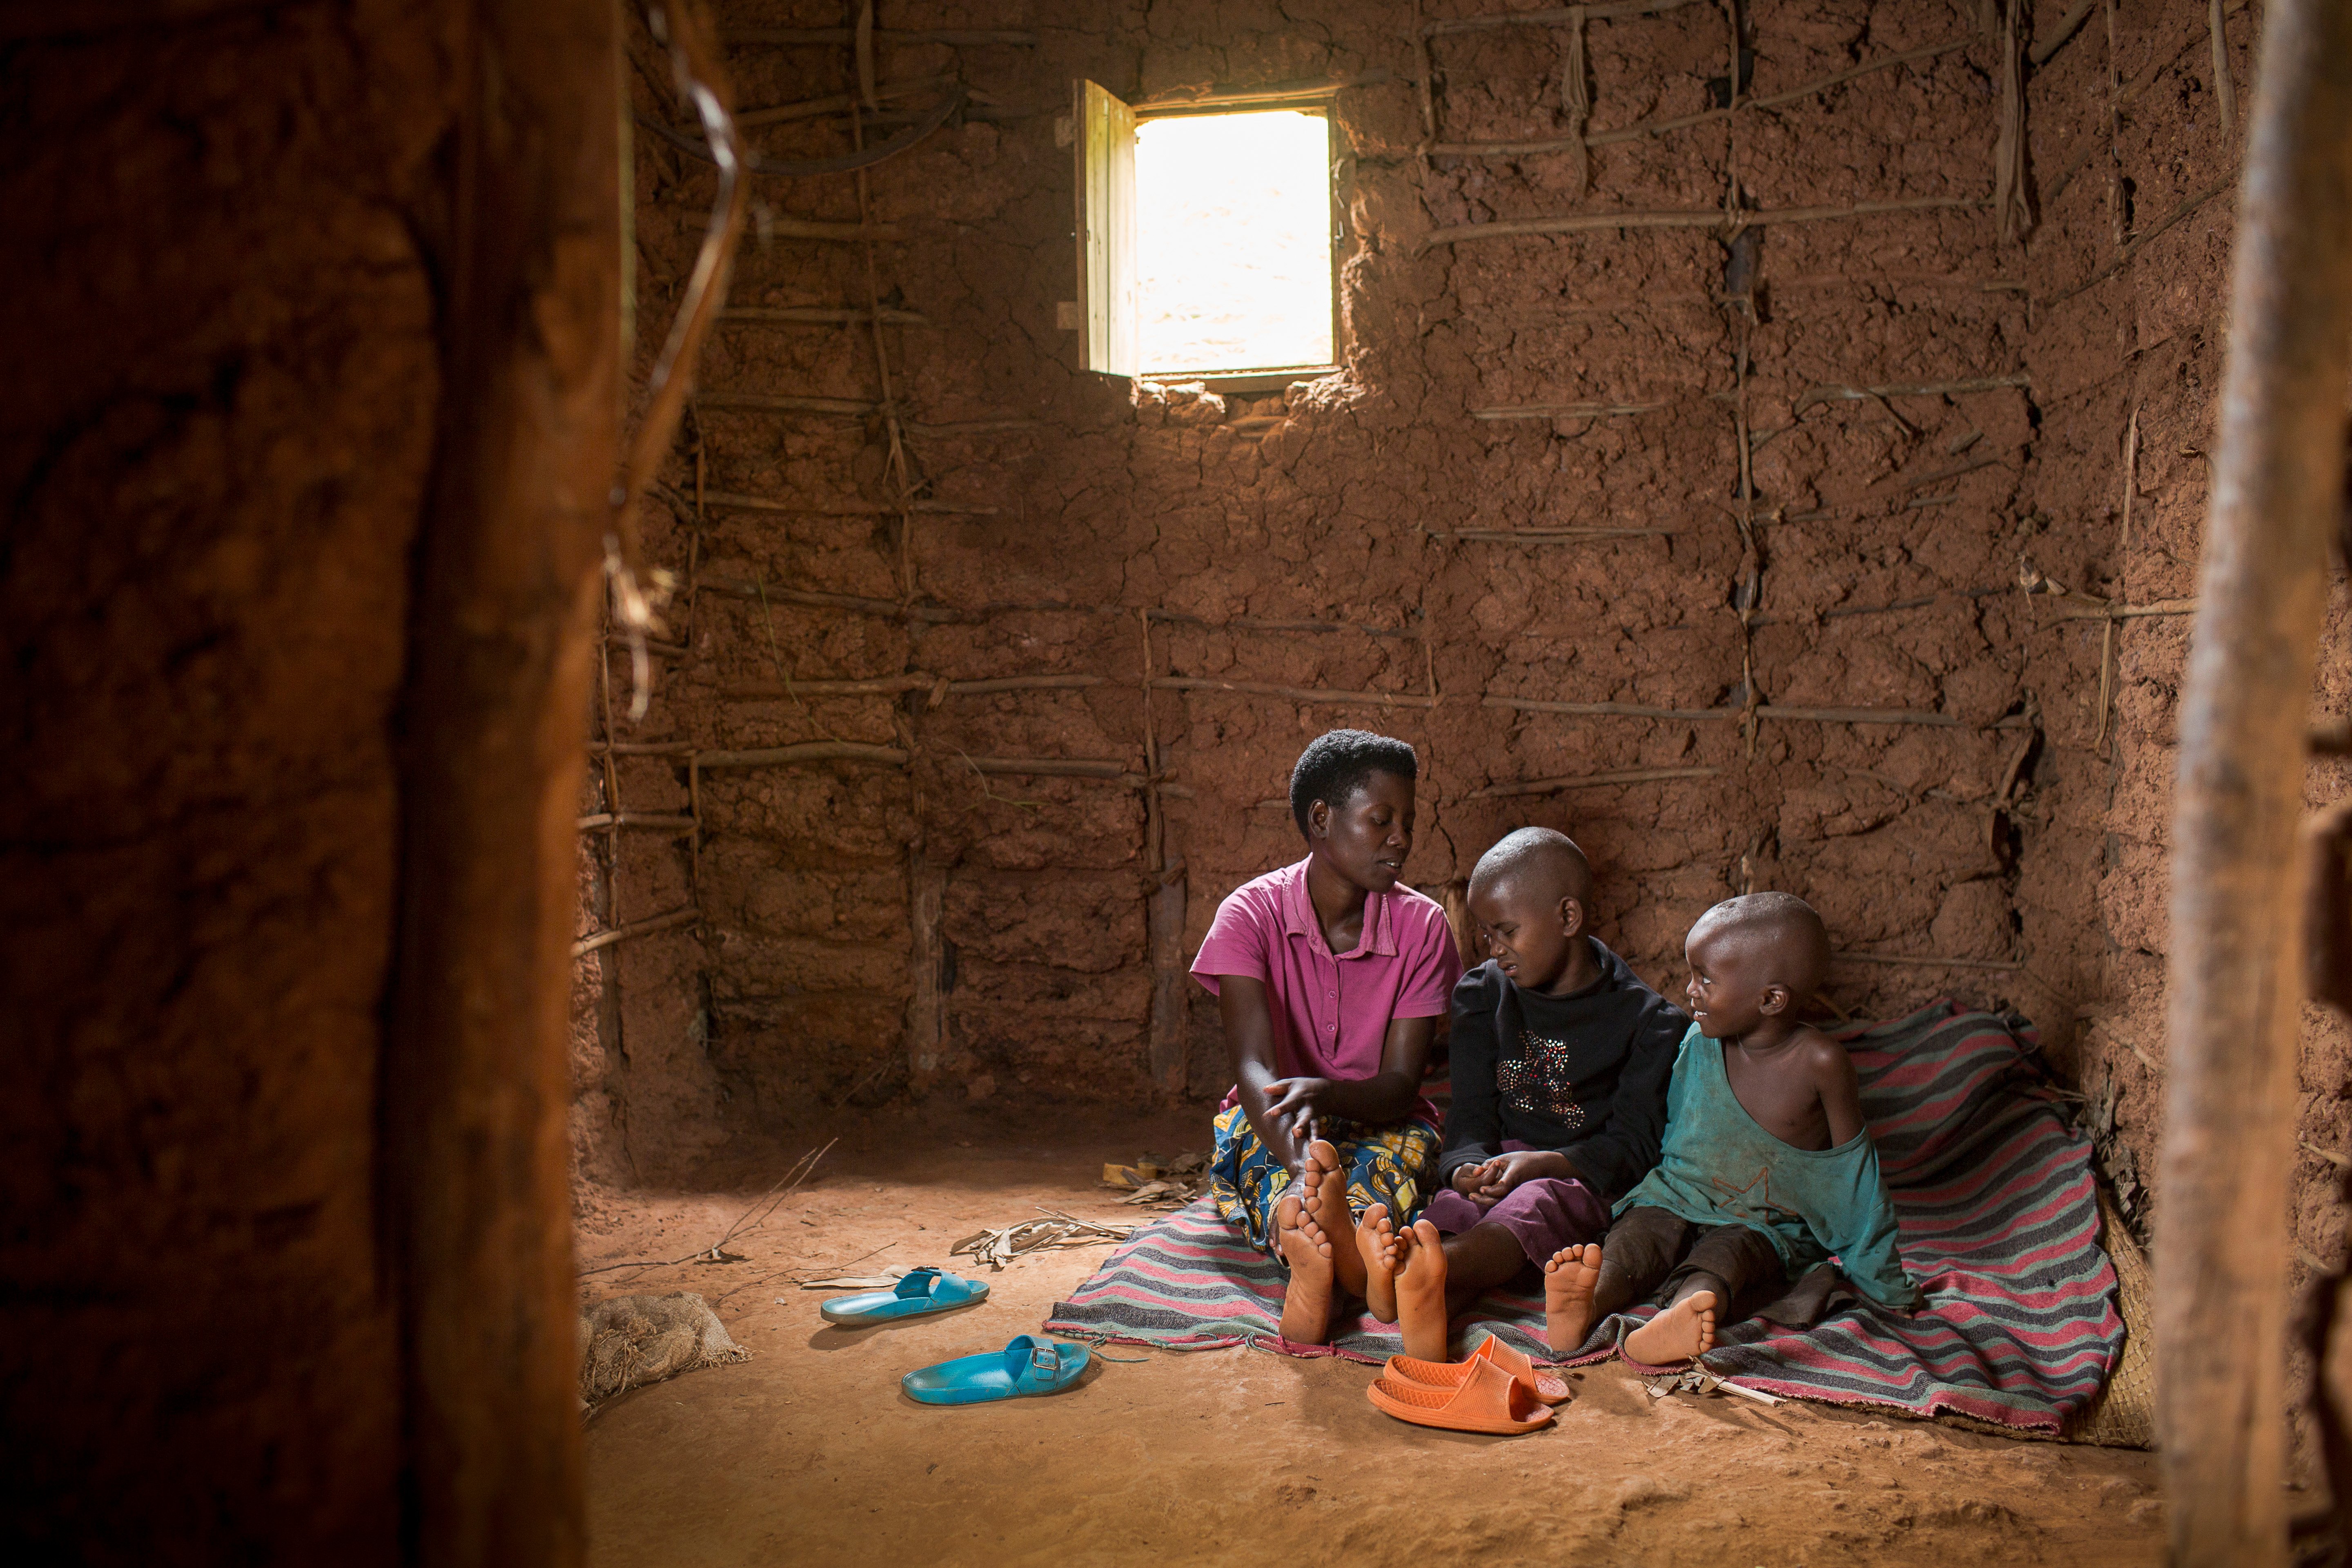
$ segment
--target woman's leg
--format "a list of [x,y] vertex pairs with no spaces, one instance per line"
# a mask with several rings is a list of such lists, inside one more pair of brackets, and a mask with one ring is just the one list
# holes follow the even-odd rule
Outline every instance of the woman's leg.
[[1276,1205],[1288,1184],[1288,1173],[1273,1160],[1258,1139],[1243,1107],[1237,1104],[1219,1111],[1213,1122],[1214,1145],[1209,1168],[1210,1194],[1223,1218],[1244,1228],[1251,1244],[1272,1256],[1280,1256]]

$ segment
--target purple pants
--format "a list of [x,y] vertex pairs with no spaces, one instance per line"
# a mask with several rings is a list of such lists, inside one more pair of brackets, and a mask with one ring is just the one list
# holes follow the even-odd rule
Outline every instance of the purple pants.
[[1442,1234],[1460,1234],[1483,1222],[1499,1224],[1512,1234],[1528,1260],[1539,1268],[1562,1247],[1600,1240],[1611,1225],[1610,1206],[1578,1179],[1539,1178],[1522,1183],[1484,1212],[1475,1203],[1449,1185],[1441,1188],[1422,1213]]

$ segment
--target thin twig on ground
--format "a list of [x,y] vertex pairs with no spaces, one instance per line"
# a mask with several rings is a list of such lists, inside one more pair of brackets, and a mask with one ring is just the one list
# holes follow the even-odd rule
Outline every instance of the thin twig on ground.
[[649,1268],[678,1266],[701,1261],[737,1261],[741,1259],[726,1256],[726,1246],[745,1229],[758,1226],[787,1197],[791,1196],[814,1171],[818,1161],[838,1142],[837,1138],[803,1156],[775,1184],[745,1209],[714,1244],[680,1258],[667,1260],[641,1259],[601,1265],[578,1271],[581,1279],[625,1268]]

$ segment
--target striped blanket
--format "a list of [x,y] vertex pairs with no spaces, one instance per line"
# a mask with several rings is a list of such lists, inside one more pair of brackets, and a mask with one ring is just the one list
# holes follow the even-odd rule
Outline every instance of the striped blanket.
[[[2125,1329],[2115,1305],[2116,1277],[2101,1247],[2087,1142],[2063,1121],[2029,1057],[2039,1042],[2030,1026],[1940,1002],[1905,1019],[1844,1034],[1897,1212],[1903,1261],[1928,1297],[1925,1310],[1908,1316],[1858,1303],[1801,1332],[1754,1321],[1730,1326],[1705,1362],[1716,1373],[1771,1393],[1928,1416],[1947,1412],[2053,1436],[2093,1401],[2120,1352]],[[1251,1342],[1294,1354],[1333,1354],[1376,1363],[1402,1349],[1395,1330],[1360,1313],[1337,1323],[1329,1346],[1291,1346],[1276,1331],[1284,1287],[1282,1268],[1254,1249],[1203,1200],[1138,1233],[1047,1320],[1048,1332],[1199,1350]],[[1489,1332],[1542,1361],[1557,1360],[1544,1344],[1539,1294],[1491,1292],[1457,1328],[1464,1344]],[[1649,1316],[1647,1308],[1601,1324],[1570,1364],[1605,1359],[1624,1322]]]

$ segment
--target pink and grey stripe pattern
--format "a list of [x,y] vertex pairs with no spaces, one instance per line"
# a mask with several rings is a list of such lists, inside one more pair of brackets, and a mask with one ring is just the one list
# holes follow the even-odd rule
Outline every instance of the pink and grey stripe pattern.
[[[2120,1352],[2125,1329],[2115,1307],[2116,1276],[2101,1248],[2087,1142],[2065,1124],[2030,1056],[2039,1042],[2030,1026],[1940,1002],[1909,1017],[1845,1036],[1862,1082],[1864,1102],[1898,1212],[1904,1263],[1929,1300],[1917,1315],[1886,1312],[1864,1303],[1840,1310],[1811,1330],[1794,1332],[1756,1321],[1733,1326],[1706,1361],[1711,1370],[1767,1392],[1928,1415],[1949,1412],[2024,1430],[2055,1434],[2095,1397]],[[1284,1274],[1202,1202],[1139,1232],[1052,1314],[1046,1331],[1177,1348],[1213,1348],[1251,1342],[1295,1354],[1336,1354],[1377,1363],[1402,1348],[1393,1329],[1360,1315],[1339,1325],[1330,1346],[1289,1346],[1276,1335]],[[1499,1291],[1481,1302],[1462,1334],[1466,1343],[1482,1330],[1546,1361],[1539,1296]],[[1621,1320],[1601,1325],[1577,1362],[1606,1356]]]

